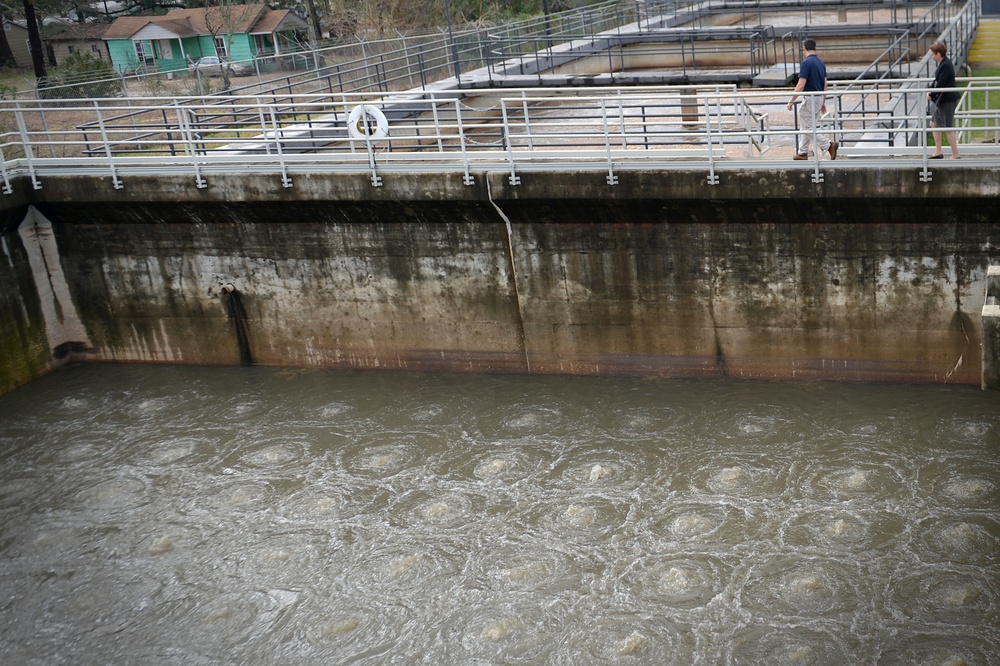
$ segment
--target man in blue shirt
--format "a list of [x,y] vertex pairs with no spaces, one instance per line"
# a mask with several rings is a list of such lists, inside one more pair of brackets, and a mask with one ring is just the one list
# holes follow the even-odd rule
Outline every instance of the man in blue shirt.
[[[827,77],[826,66],[816,53],[816,42],[812,39],[805,39],[802,44],[806,56],[801,63],[798,81],[787,108],[792,111],[796,98],[803,92],[823,93],[827,89]],[[820,115],[826,112],[825,95],[819,94],[804,95],[799,114],[799,127],[801,131],[797,138],[797,151],[792,159],[801,160],[808,159],[808,155],[813,139],[814,129],[817,125]],[[816,134],[816,141],[819,152],[828,151],[831,159],[836,159],[838,143],[825,134]]]

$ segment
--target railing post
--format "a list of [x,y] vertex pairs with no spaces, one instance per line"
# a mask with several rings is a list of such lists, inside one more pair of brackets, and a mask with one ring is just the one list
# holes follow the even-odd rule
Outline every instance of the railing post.
[[986,290],[982,315],[982,370],[981,389],[986,390],[1000,390],[1000,266],[989,266],[987,271]]
[[114,189],[122,189],[123,185],[121,181],[117,176],[110,144],[103,118],[97,100],[93,100],[93,104],[95,109],[95,114],[97,119],[105,149],[105,153],[112,178],[112,182]]
[[457,99],[454,101],[456,113],[456,119],[460,141],[461,151],[464,169],[464,174],[463,181],[465,185],[469,186],[473,185],[475,181],[470,172],[468,155],[463,125],[461,115],[461,100]]
[[[516,174],[515,162],[513,152],[513,144],[510,138],[509,116],[507,110],[506,100],[500,99],[504,130],[506,138],[507,150],[510,169],[509,183],[513,186],[520,185],[520,179]],[[525,122],[527,126],[527,115],[525,115]]]
[[618,177],[614,173],[611,149],[608,118],[607,115],[606,100],[601,99],[601,109],[603,124],[604,139],[607,157],[608,169],[607,183],[612,186],[618,184]]
[[181,107],[175,99],[174,104],[177,110],[178,124],[184,144],[192,159],[192,164],[195,175],[196,188],[203,189],[207,187],[207,183],[201,175],[198,160],[197,150],[194,143],[193,134],[189,120],[187,116],[188,109]]
[[37,190],[42,188],[41,184],[38,180],[35,172],[34,161],[34,155],[28,132],[20,102],[15,102],[15,117],[25,154],[25,158],[28,166],[29,173],[32,183],[33,189]]
[[2,165],[2,176],[4,184],[2,190],[5,195],[13,194],[13,190],[11,185],[7,168],[7,161],[3,152],[2,146],[0,146],[0,165]]
[[[268,109],[273,133],[274,133],[276,150],[281,168],[282,176],[282,186],[289,189],[293,184],[288,175],[287,168],[283,153],[281,129],[276,115],[273,101],[268,105]],[[257,103],[260,104],[260,99],[257,97]]]

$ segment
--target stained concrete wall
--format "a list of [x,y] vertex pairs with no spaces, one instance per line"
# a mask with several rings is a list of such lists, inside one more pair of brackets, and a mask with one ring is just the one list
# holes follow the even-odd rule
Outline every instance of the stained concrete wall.
[[476,185],[467,188],[459,175],[384,176],[385,187],[373,188],[367,176],[296,176],[293,189],[268,176],[213,177],[204,191],[181,178],[130,179],[117,191],[104,179],[49,179],[34,193],[22,181],[4,211],[11,251],[0,306],[24,341],[4,350],[4,372],[39,373],[38,341],[43,338],[47,370],[63,356],[78,359],[235,365],[241,353],[222,287],[235,284],[246,311],[250,352],[258,363],[302,366],[678,376],[980,383],[981,311],[987,266],[1000,262],[1000,211],[997,173],[989,170],[938,170],[932,183],[920,183],[914,170],[829,170],[822,184],[811,183],[810,170],[724,174],[720,185],[707,186],[704,172],[623,172],[616,187],[596,173],[525,174],[517,187],[502,173],[476,174]]
[[17,234],[5,233],[0,236],[0,245],[3,255],[0,259],[0,394],[7,392],[46,372],[56,362],[54,350],[49,346],[32,268],[23,243]]

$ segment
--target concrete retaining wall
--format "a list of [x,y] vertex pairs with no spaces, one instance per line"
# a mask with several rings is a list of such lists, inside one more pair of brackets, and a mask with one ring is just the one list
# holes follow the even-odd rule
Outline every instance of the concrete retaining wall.
[[807,170],[726,174],[719,186],[706,186],[704,172],[621,172],[619,186],[609,187],[600,173],[526,174],[515,188],[502,173],[476,174],[476,186],[466,187],[459,175],[386,176],[385,187],[372,188],[368,176],[298,176],[290,190],[273,177],[213,177],[204,191],[184,179],[129,179],[119,191],[102,179],[49,179],[37,193],[21,191],[6,206],[0,313],[4,344],[0,390],[8,390],[67,359],[236,365],[241,359],[236,326],[224,287],[234,285],[244,308],[248,348],[257,363],[304,366],[597,374],[980,383],[981,318],[987,267],[1000,262],[1000,217],[995,170],[938,170],[932,183],[920,183],[913,171],[886,171],[829,170],[823,184],[812,184]]

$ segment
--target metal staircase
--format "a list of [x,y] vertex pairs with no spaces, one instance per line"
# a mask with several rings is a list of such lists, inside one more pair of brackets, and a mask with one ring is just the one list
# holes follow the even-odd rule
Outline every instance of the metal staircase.
[[1000,20],[985,19],[980,22],[976,37],[969,52],[968,61],[973,69],[985,67],[1000,67]]

